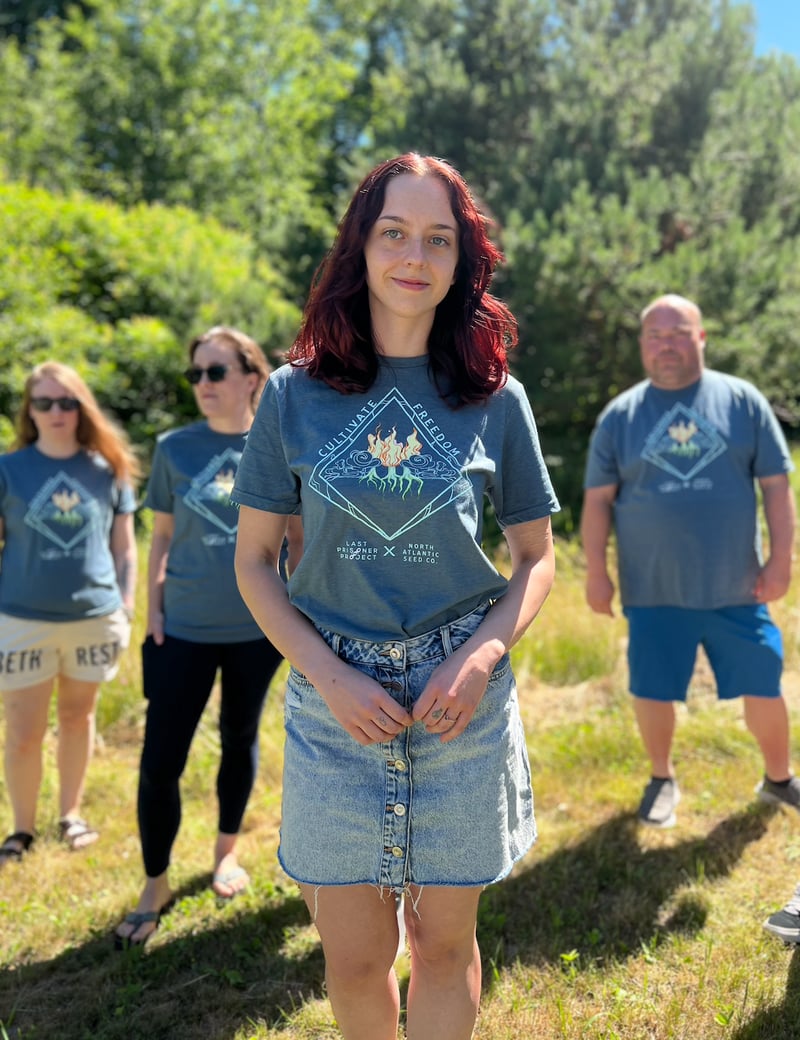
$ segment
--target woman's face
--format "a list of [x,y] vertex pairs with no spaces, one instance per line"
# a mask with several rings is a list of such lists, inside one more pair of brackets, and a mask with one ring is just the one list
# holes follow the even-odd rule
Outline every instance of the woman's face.
[[[235,348],[226,340],[212,340],[199,344],[194,353],[191,367],[203,370],[200,380],[193,388],[199,411],[207,418],[232,419],[241,414],[243,409],[252,412],[252,398],[258,383],[258,374],[245,372]],[[208,373],[209,368],[214,375],[221,368],[225,369],[223,378],[213,382]]]
[[430,175],[401,174],[388,180],[382,211],[369,233],[364,250],[367,272],[367,284],[373,321],[386,317],[432,320],[437,305],[444,299],[453,283],[459,256],[459,234],[446,185],[440,178]]
[[80,418],[80,406],[75,404],[77,398],[53,376],[44,376],[32,385],[28,413],[41,439],[60,442],[77,441],[77,431]]

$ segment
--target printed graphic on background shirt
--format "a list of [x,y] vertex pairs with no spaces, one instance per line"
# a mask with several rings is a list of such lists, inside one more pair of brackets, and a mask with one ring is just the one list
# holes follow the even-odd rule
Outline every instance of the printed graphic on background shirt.
[[41,553],[44,559],[81,554],[86,540],[99,522],[100,515],[96,501],[82,484],[60,470],[56,475],[46,481],[31,503],[25,517],[25,523],[38,532],[50,543],[50,547]]
[[[428,411],[420,405],[413,406],[394,388],[379,402],[371,401],[361,409],[345,429],[321,449],[322,460],[315,468],[308,483],[314,491],[390,542],[404,535],[459,497],[470,492],[470,485],[461,472],[458,461],[459,452],[446,438]],[[354,500],[357,491],[358,505]]]
[[214,544],[227,541],[236,535],[239,514],[230,497],[242,451],[227,448],[222,454],[215,455],[203,469],[192,480],[184,501],[187,506],[202,516],[225,536],[210,534],[203,537],[204,544]]
[[682,482],[684,486],[690,482],[715,459],[727,450],[727,445],[717,430],[702,416],[682,404],[677,404],[665,414],[646,439],[642,457]]

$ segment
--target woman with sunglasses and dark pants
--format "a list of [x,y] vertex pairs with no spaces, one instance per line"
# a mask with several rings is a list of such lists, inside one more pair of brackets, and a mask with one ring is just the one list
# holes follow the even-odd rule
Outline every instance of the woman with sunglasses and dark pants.
[[144,691],[148,706],[138,790],[138,819],[146,879],[137,907],[116,929],[117,947],[146,943],[172,897],[167,868],[181,819],[180,782],[195,731],[220,671],[221,675],[220,734],[221,760],[217,778],[219,821],[213,860],[213,889],[219,898],[231,898],[247,886],[249,878],[237,859],[235,848],[243,815],[256,776],[259,721],[270,681],[282,658],[254,622],[237,589],[233,563],[239,513],[229,497],[258,399],[270,373],[269,364],[257,344],[237,329],[215,326],[189,345],[191,366],[187,372],[203,420],[166,434],[158,441],[144,505],[155,513],[148,565],[148,623],[142,654]]
[[6,783],[14,817],[14,830],[0,846],[0,868],[21,858],[33,845],[38,797],[43,772],[42,755],[52,695],[57,687],[57,760],[59,776],[60,838],[74,851],[95,843],[99,833],[81,817],[82,795],[95,735],[95,709],[100,684],[116,675],[120,651],[128,644],[136,581],[136,549],[132,516],[136,506],[132,483],[139,474],[139,466],[124,435],[100,409],[91,391],[73,368],[50,360],[37,366],[26,381],[17,422],[17,438],[12,452],[0,457],[0,541],[3,545],[0,572],[0,679],[6,726],[4,757]]

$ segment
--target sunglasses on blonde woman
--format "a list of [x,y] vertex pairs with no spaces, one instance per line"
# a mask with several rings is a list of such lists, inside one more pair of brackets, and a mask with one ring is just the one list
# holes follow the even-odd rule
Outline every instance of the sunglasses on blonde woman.
[[210,382],[215,383],[223,381],[225,379],[229,366],[224,364],[213,364],[205,368],[198,366],[193,366],[187,369],[184,374],[186,378],[191,385],[196,385],[200,383],[204,374],[206,374]]
[[38,412],[49,412],[55,404],[63,412],[70,412],[75,411],[79,408],[80,404],[79,400],[73,397],[64,396],[55,398],[44,396],[31,397],[31,406]]

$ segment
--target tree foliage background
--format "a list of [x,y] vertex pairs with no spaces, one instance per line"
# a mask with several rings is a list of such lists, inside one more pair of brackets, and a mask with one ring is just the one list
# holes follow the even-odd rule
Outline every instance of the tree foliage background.
[[99,395],[144,441],[191,407],[178,378],[188,338],[216,320],[242,325],[275,354],[290,344],[309,283],[354,184],[375,161],[408,149],[439,154],[459,167],[494,219],[507,260],[494,286],[519,316],[521,339],[513,367],[528,389],[566,508],[559,523],[567,530],[575,523],[583,454],[594,417],[610,395],[639,379],[638,312],[657,293],[676,290],[697,300],[707,317],[709,363],[756,381],[789,429],[800,422],[800,67],[788,56],[755,57],[752,9],[731,0],[418,0],[412,10],[398,0],[270,0],[269,5],[241,0],[6,0],[0,12],[0,352],[0,409],[7,421],[30,361],[55,354],[89,367]]

